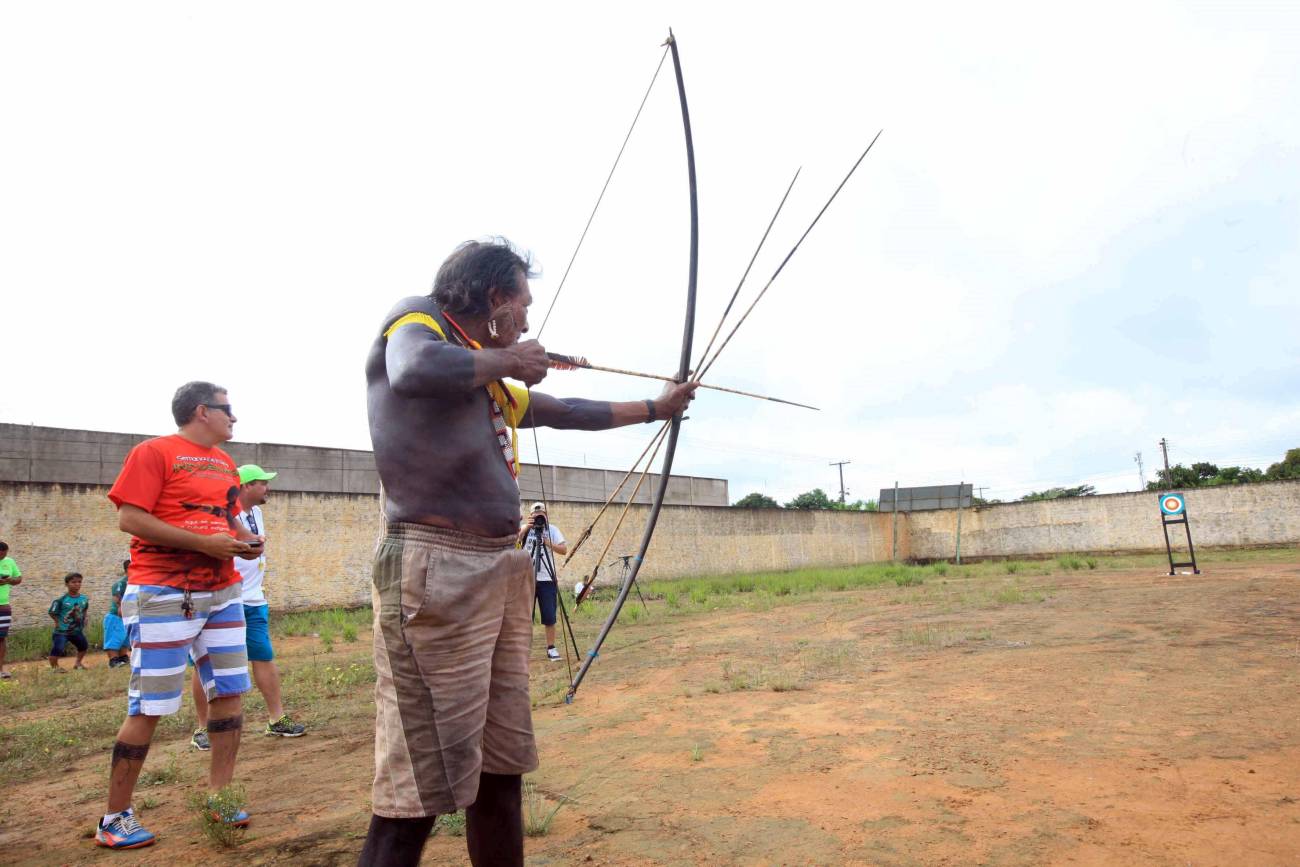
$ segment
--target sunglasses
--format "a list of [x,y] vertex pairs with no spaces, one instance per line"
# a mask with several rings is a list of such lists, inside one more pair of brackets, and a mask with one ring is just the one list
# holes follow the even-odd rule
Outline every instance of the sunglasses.
[[211,409],[220,410],[229,417],[233,418],[232,405],[228,403],[224,404],[213,404],[205,403],[201,405]]

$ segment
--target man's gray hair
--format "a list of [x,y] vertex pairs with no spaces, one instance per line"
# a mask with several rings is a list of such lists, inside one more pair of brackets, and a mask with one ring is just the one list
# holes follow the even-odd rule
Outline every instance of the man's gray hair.
[[178,427],[183,426],[193,418],[200,405],[209,403],[214,400],[216,395],[226,391],[226,389],[210,382],[200,381],[193,381],[180,386],[175,393],[171,405],[174,420]]

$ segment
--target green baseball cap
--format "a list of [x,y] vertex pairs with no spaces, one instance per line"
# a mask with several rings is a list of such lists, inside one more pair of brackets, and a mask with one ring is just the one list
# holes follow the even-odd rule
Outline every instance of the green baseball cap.
[[278,473],[272,472],[267,472],[259,466],[252,464],[248,464],[238,467],[238,472],[241,485],[254,481],[269,481],[275,479]]

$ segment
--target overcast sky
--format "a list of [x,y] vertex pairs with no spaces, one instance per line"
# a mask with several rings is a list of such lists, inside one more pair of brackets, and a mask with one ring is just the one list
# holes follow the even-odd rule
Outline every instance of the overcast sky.
[[[1064,7],[1054,4],[713,3],[591,4],[11,3],[0,6],[0,63],[7,133],[0,140],[0,279],[5,301],[0,421],[135,432],[167,432],[171,391],[189,378],[228,386],[243,440],[369,448],[361,363],[384,314],[399,297],[427,292],[440,261],[462,240],[499,233],[532,251],[544,273],[533,285],[537,329],[673,26],[679,42],[695,135],[701,220],[698,348],[706,341],[795,168],[804,170],[741,298],[747,305],[877,129],[880,141],[708,376],[709,381],[819,405],[821,413],[704,392],[684,425],[675,471],[728,479],[733,500],[755,489],[783,500],[816,486],[837,494],[839,460],[852,498],[875,497],[881,486],[971,482],[1003,500],[1044,487],[1091,482],[1104,492],[1136,489],[1140,450],[1150,479],[1163,436],[1174,460],[1266,465],[1300,442],[1300,13],[1294,5],[1125,3]],[[671,374],[677,365],[686,282],[689,221],[681,120],[670,64],[666,64],[543,336],[546,347],[609,365]],[[653,428],[598,433],[540,432],[542,462],[625,468]],[[553,394],[628,399],[654,396],[654,383],[602,374],[553,372],[540,388]]]

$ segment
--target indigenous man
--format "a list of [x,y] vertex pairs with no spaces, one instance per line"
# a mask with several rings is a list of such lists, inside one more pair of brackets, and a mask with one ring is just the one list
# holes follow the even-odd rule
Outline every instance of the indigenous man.
[[473,865],[523,864],[521,776],[538,766],[527,690],[533,580],[529,555],[514,546],[520,517],[516,428],[532,426],[597,430],[673,417],[689,404],[696,385],[670,383],[657,399],[615,403],[548,396],[503,381],[510,377],[531,386],[545,378],[549,363],[538,341],[518,342],[528,328],[530,262],[503,239],[462,244],[440,267],[431,296],[405,298],[385,317],[366,362],[369,420],[387,527],[374,556],[373,585],[377,720],[373,814],[361,865],[416,865],[437,814],[466,809],[468,852]]

